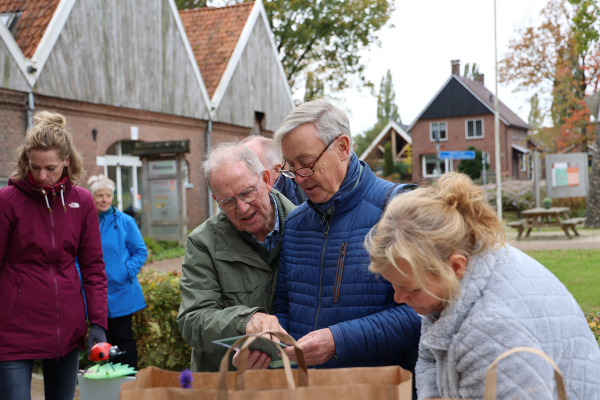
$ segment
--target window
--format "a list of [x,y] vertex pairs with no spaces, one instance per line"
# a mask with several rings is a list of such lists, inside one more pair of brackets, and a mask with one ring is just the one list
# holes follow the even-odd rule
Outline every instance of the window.
[[423,177],[427,178],[432,177],[438,177],[444,174],[453,170],[452,160],[439,160],[440,171],[437,170],[437,157],[434,153],[429,155],[422,155],[422,163]]
[[482,138],[484,137],[483,128],[483,120],[481,119],[474,119],[472,120],[467,120],[466,123],[466,138],[469,139],[475,139]]
[[435,143],[437,135],[439,135],[439,141],[447,141],[447,135],[446,122],[435,122],[430,124],[430,140]]
[[512,136],[513,140],[521,141],[522,140],[526,138],[527,134],[527,132],[525,131],[516,129],[512,129]]
[[528,158],[527,154],[522,154],[520,158],[521,164],[521,170],[522,172],[526,172],[527,170],[527,162]]

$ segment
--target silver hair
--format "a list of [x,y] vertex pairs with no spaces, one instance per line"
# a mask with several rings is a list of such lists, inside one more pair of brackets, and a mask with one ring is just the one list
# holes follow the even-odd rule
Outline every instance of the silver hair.
[[323,99],[319,99],[310,102],[304,103],[293,110],[285,119],[277,131],[275,132],[273,140],[276,148],[281,152],[281,142],[284,137],[292,131],[302,125],[308,123],[313,123],[316,128],[316,134],[318,138],[322,140],[325,145],[329,144],[332,140],[341,135],[349,136],[351,146],[352,144],[352,139],[348,117],[346,113],[328,101]]
[[254,176],[259,177],[264,170],[264,168],[257,155],[250,149],[242,145],[237,141],[228,142],[217,145],[206,155],[206,160],[203,162],[202,167],[204,171],[206,181],[210,190],[212,191],[212,187],[210,181],[211,172],[217,167],[228,161],[243,161],[249,170]]
[[109,189],[113,194],[116,186],[114,182],[106,176],[101,174],[102,175],[95,175],[90,177],[87,182],[88,190],[92,193],[93,197],[98,190]]
[[278,148],[276,148],[273,142],[273,139],[261,136],[249,136],[241,141],[239,145],[244,145],[252,141],[256,141],[262,150],[264,161],[268,164],[263,167],[270,169],[274,168],[277,164],[281,164],[282,157],[281,153]]

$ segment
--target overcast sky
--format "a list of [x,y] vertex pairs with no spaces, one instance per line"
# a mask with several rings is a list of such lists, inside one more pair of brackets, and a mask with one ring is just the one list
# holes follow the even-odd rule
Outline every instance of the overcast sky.
[[[465,63],[478,63],[480,72],[485,75],[485,85],[494,93],[494,0],[431,0],[423,1],[396,0],[396,10],[390,19],[395,28],[385,28],[380,32],[381,48],[375,47],[364,55],[368,63],[366,75],[378,88],[382,77],[389,68],[392,74],[396,97],[402,122],[408,125],[414,120],[451,75],[451,59],[461,59],[461,75]],[[498,42],[498,60],[507,52],[509,39],[516,37],[514,28],[526,26],[539,20],[539,13],[548,0],[497,0]],[[354,90],[346,90],[341,101],[350,114],[351,128],[354,135],[370,128],[376,121],[376,98],[365,89],[361,92]],[[529,111],[529,99],[533,92],[511,92],[515,87],[509,87],[499,84],[499,98],[526,122]]]

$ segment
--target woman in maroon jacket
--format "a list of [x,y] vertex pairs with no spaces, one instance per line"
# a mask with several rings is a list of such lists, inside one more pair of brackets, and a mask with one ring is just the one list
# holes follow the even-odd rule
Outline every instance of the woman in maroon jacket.
[[78,258],[87,301],[87,314],[92,327],[88,339],[88,351],[95,342],[105,341],[105,330],[107,326],[107,287],[96,208],[90,192],[75,185],[81,181],[83,173],[81,157],[74,146],[72,137],[65,128],[66,120],[59,114],[41,111],[34,118],[34,125],[27,133],[22,144],[17,151],[17,160],[8,186],[0,190],[0,397],[10,399],[29,399],[33,359],[42,359],[46,399],[73,399],[76,383],[79,350],[85,346],[86,326],[86,311],[74,258]]

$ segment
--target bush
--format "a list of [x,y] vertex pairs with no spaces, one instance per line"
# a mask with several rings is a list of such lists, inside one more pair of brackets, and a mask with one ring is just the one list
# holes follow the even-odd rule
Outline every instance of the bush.
[[[481,176],[483,165],[483,158],[482,151],[478,150],[477,151],[475,147],[471,146],[467,149],[475,152],[475,160],[466,160],[468,159],[461,160],[458,166],[458,172],[462,172],[469,176],[473,180],[478,180]],[[486,170],[489,170],[489,164],[486,163]]]
[[[502,206],[503,210],[517,212],[517,216],[520,217],[520,212],[535,207],[535,202],[533,194],[533,185],[531,181],[513,180],[502,181]],[[491,184],[486,184],[486,191],[487,197],[494,210],[496,207],[496,183]]]
[[185,252],[185,246],[179,246],[177,241],[156,241],[155,239],[148,237],[143,237],[144,241],[148,250],[148,257],[146,263],[151,263],[155,261],[160,261],[166,259],[171,259],[180,257],[184,256]]
[[392,152],[391,142],[388,142],[384,147],[384,159],[383,172],[383,176],[387,177],[394,173],[394,166]]
[[394,172],[398,174],[402,178],[400,179],[405,179],[411,175],[412,166],[404,162],[396,162],[398,163],[394,163]]
[[594,312],[596,313],[592,313],[586,314],[586,317],[591,330],[595,337],[599,345],[600,345],[600,312]]
[[189,368],[191,357],[191,348],[184,340],[176,321],[181,299],[180,288],[180,272],[165,272],[152,269],[145,269],[138,276],[144,295],[147,307],[133,315],[133,329],[138,351],[139,368],[154,366],[165,369],[179,371]]

